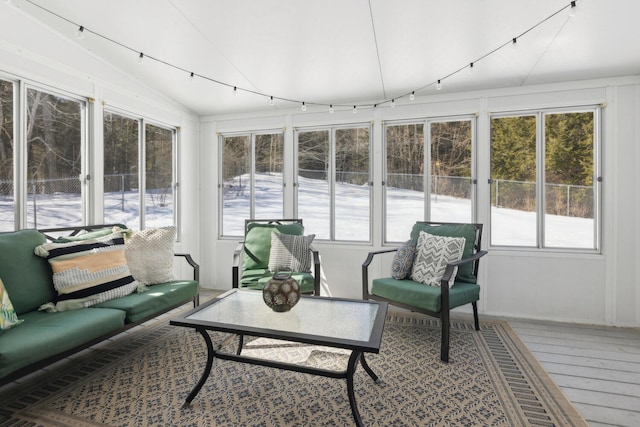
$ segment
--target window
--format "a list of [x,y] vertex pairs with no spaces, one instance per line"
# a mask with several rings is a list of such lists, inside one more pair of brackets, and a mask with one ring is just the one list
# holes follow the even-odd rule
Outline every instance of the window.
[[27,204],[26,208],[27,220],[27,227],[38,228],[57,227],[83,223],[83,187],[81,179],[83,172],[83,153],[86,127],[85,122],[86,103],[59,95],[45,92],[27,87],[26,95],[27,120],[26,124],[27,160]]
[[598,249],[598,212],[599,188],[597,184],[599,149],[598,133],[599,107],[580,111],[541,111],[516,115],[501,114],[491,117],[491,244],[495,246],[514,246],[544,248]]
[[0,80],[0,231],[13,231],[16,225],[15,216],[14,175],[14,88],[14,83],[7,81]]
[[[469,118],[452,118],[406,123],[388,123],[384,125],[385,148],[385,242],[396,242],[406,240],[411,226],[418,220],[458,222],[471,222],[473,217],[472,153],[473,129],[473,121]],[[425,147],[425,126],[428,131],[428,141]],[[425,197],[425,188],[430,188],[429,197]]]
[[370,159],[371,131],[370,126],[350,126],[321,129],[296,130],[298,160],[297,187],[297,217],[304,219],[305,229],[312,230],[318,239],[347,241],[362,241],[367,242],[371,240],[371,222]]
[[[127,117],[113,112],[105,111],[104,116],[104,211],[103,215],[105,223],[123,223],[133,228],[142,228],[169,226],[175,223],[174,216],[175,196],[174,191],[176,130],[147,123],[144,119]],[[144,147],[144,156],[141,155],[140,147]],[[144,168],[140,163],[143,156]],[[144,170],[144,177],[139,173]]]
[[221,136],[222,185],[220,193],[221,201],[221,236],[243,236],[245,219],[272,219],[284,217],[284,136],[282,132],[265,132],[261,133],[227,134]]

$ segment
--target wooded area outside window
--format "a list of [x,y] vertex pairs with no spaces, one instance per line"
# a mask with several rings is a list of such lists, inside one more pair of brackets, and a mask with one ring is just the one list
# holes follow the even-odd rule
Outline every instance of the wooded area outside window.
[[25,126],[27,167],[26,172],[26,226],[32,228],[64,227],[73,224],[82,224],[84,216],[84,171],[86,131],[86,102],[28,87],[26,91],[26,122]]
[[14,230],[16,226],[16,220],[15,216],[16,210],[14,188],[14,97],[16,89],[16,84],[10,81],[0,80],[0,232]]
[[562,249],[595,250],[599,249],[599,214],[600,210],[599,161],[599,128],[600,114],[599,107],[583,109],[492,115],[491,123],[491,245]]
[[[174,225],[175,221],[175,194],[174,190],[176,133],[174,129],[148,123],[144,119],[130,117],[105,110],[104,117],[104,216],[104,223],[122,223],[137,229]],[[140,169],[144,170],[144,175],[140,175]],[[143,158],[144,167],[140,167]]]
[[[407,240],[412,226],[416,221],[473,222],[474,202],[474,187],[472,182],[474,125],[473,118],[455,117],[454,118],[432,119],[410,122],[388,122],[384,124],[385,162],[385,242],[397,242]],[[425,197],[425,188],[429,189],[429,197]],[[428,131],[425,135],[425,127]]]
[[307,231],[316,235],[317,239],[340,241],[367,242],[371,241],[371,188],[370,184],[371,156],[371,125],[350,125],[324,128],[298,129],[295,133],[297,152],[296,203],[297,217],[303,219]]
[[252,132],[237,134],[224,134],[220,136],[221,156],[221,174],[220,201],[221,211],[220,232],[221,236],[244,236],[244,219],[275,219],[284,217],[284,136],[282,132],[269,131],[267,132]]

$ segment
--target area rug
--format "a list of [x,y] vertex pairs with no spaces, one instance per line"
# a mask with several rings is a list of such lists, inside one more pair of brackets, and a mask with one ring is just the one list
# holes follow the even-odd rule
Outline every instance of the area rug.
[[[0,425],[34,426],[354,426],[347,393],[346,381],[226,361],[216,360],[209,378],[190,406],[182,410],[183,401],[201,376],[206,358],[206,348],[202,337],[194,330],[169,325],[166,318],[91,350],[40,375],[36,375],[19,387],[0,392]],[[386,321],[380,354],[366,354],[367,361],[381,379],[375,384],[360,366],[354,378],[356,400],[364,425],[369,426],[582,426],[588,425],[507,324],[502,321],[481,321],[481,331],[475,331],[470,321],[454,320],[452,324],[450,364],[439,361],[439,320],[412,314],[390,312]],[[262,339],[247,342],[245,354],[341,370],[346,368],[348,355],[342,350]],[[224,334],[212,334],[213,340],[223,340]]]

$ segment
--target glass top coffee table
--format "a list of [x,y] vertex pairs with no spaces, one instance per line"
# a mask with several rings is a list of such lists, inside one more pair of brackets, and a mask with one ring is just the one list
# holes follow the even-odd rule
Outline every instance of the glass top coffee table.
[[[347,389],[352,413],[357,426],[361,426],[362,422],[356,405],[353,381],[353,376],[359,362],[374,381],[379,379],[368,365],[364,357],[364,352],[379,353],[387,307],[386,302],[305,296],[290,311],[282,313],[274,312],[264,303],[261,292],[233,289],[169,322],[173,325],[194,328],[203,336],[208,350],[207,362],[202,376],[186,399],[184,407],[189,406],[204,384],[210,373],[214,358],[224,359],[334,378],[343,378],[347,380]],[[269,338],[351,350],[351,354],[345,371],[336,371],[266,359],[261,359],[241,355],[244,335]],[[223,344],[213,345],[208,330],[224,332],[240,336],[236,354],[220,351]]]

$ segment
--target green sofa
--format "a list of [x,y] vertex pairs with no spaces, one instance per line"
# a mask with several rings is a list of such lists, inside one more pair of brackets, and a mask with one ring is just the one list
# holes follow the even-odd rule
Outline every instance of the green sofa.
[[[194,279],[173,281],[149,286],[146,292],[134,293],[85,308],[56,312],[38,311],[39,307],[57,299],[52,279],[52,271],[47,259],[34,254],[35,248],[48,240],[44,232],[27,229],[13,232],[0,233],[0,276],[21,324],[0,332],[0,386],[107,338],[190,301],[197,307],[199,301],[198,266],[188,254],[174,254],[187,260],[194,272]],[[107,227],[103,225],[54,229],[58,232],[68,231],[71,235]]]

